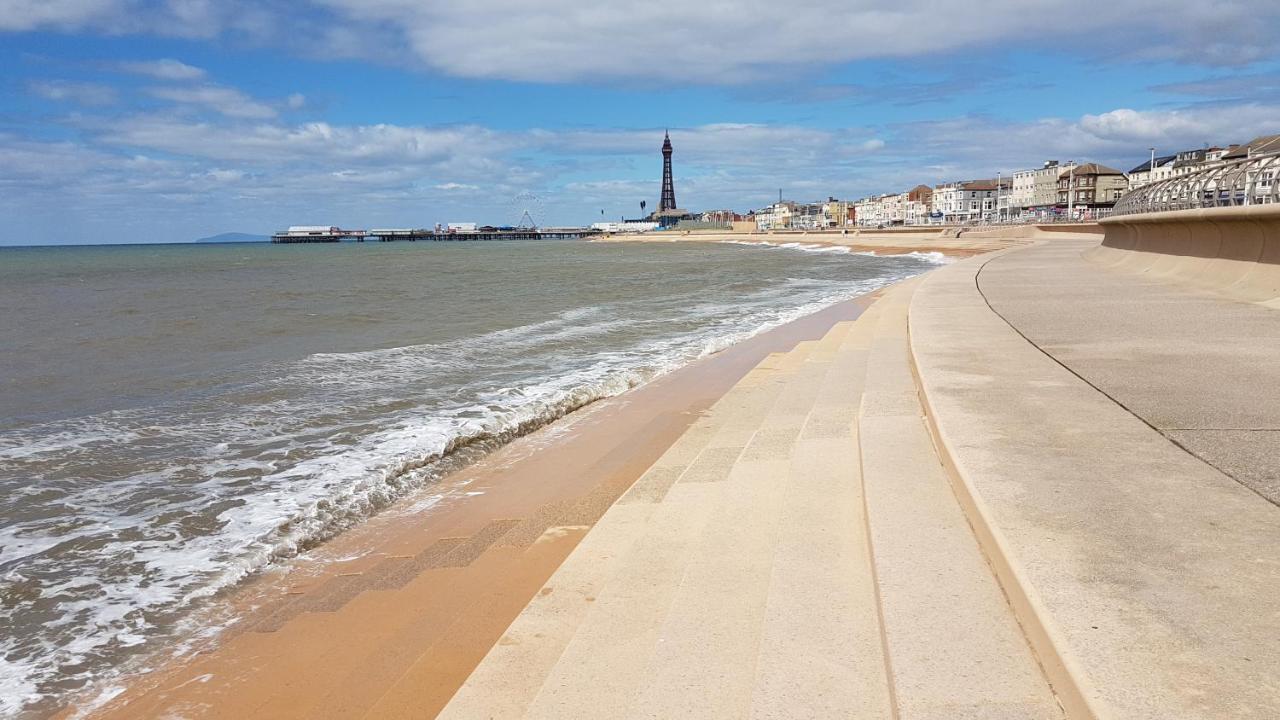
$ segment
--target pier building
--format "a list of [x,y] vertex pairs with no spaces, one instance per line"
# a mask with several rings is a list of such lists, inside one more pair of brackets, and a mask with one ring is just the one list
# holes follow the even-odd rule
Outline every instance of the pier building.
[[336,226],[291,226],[286,230],[272,234],[272,243],[329,243],[350,240],[363,241],[367,233],[363,230],[343,230]]
[[330,243],[346,241],[363,242],[367,239],[381,242],[404,241],[484,241],[507,240],[579,239],[600,233],[599,229],[570,227],[522,228],[483,226],[478,227],[474,223],[468,224],[471,229],[383,228],[368,230],[343,230],[335,226],[291,226],[288,230],[275,233],[270,240],[274,243]]

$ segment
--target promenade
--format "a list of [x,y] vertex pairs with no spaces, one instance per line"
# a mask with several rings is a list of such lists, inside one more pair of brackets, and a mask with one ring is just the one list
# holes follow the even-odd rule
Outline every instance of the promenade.
[[758,365],[672,446],[604,516],[514,622],[443,711],[445,718],[730,717],[987,718],[1193,718],[1274,717],[1280,710],[1280,508],[1276,506],[1276,403],[1280,317],[1268,308],[1106,268],[1083,256],[1099,239],[1061,234],[1027,247],[968,259],[891,289],[859,319]]

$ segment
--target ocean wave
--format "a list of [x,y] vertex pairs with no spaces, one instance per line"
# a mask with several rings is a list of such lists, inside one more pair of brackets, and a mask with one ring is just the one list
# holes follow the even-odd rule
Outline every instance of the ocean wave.
[[938,265],[950,263],[954,260],[941,252],[935,251],[913,251],[905,253],[880,253],[873,251],[856,251],[849,246],[796,242],[781,242],[730,240],[721,240],[717,243],[780,249],[793,250],[812,253],[845,254],[881,258],[908,258]]

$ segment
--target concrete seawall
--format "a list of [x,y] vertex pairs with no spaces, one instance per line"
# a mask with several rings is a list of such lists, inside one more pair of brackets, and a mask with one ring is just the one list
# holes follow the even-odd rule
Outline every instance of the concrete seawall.
[[1182,283],[1233,299],[1280,308],[1280,205],[1256,206],[1175,211],[1108,218],[1100,222],[1105,234],[1102,244],[1086,253],[1086,257],[1100,265],[1149,277]]

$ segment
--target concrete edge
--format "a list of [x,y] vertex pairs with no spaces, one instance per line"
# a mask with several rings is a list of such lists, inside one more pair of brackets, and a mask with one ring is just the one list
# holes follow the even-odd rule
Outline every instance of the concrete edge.
[[[909,307],[907,319],[910,364],[928,429],[936,451],[960,505],[983,553],[1058,701],[1069,720],[1094,720],[1107,716],[1093,703],[1086,675],[1078,663],[1060,649],[1065,646],[1046,608],[1020,566],[974,485],[960,467],[952,444],[940,424],[927,389],[927,381],[921,372],[916,351],[917,336],[911,332],[911,312]],[[997,257],[1024,248],[1012,248],[966,260],[937,270],[929,274],[918,290],[925,290],[935,274],[979,268]]]
[[1120,215],[1115,215],[1099,220],[1101,226],[1157,224],[1171,222],[1180,222],[1250,220],[1280,220],[1280,204],[1255,205],[1178,210]]
[[1280,306],[1280,204],[1268,204],[1145,213],[1109,217],[1101,221],[1100,226],[1104,231],[1102,243],[1086,252],[1084,257],[1100,266],[1160,280],[1182,284],[1229,299],[1275,307]]

